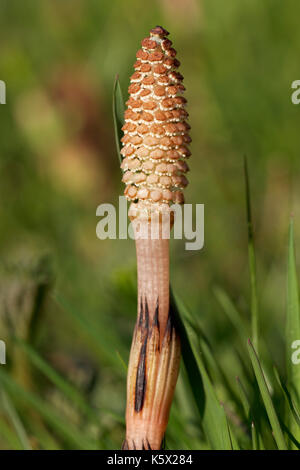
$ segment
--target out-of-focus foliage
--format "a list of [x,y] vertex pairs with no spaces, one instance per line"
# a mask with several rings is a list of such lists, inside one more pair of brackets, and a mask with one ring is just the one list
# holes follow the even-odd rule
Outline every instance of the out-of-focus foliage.
[[[110,1],[106,0],[26,1],[2,0],[0,4],[0,79],[6,81],[7,104],[0,106],[0,339],[7,341],[7,366],[0,365],[1,383],[0,448],[119,448],[124,434],[124,421],[126,368],[136,311],[135,247],[132,240],[99,240],[96,236],[96,207],[103,202],[116,204],[123,189],[115,145],[112,111],[112,89],[117,72],[125,98],[136,50],[149,29],[159,23],[168,29],[182,65],[193,137],[187,202],[205,204],[205,248],[199,252],[184,251],[184,241],[171,242],[172,287],[193,314],[193,331],[197,333],[200,348],[205,352],[206,386],[212,385],[217,397],[223,403],[230,432],[240,447],[275,447],[267,417],[251,367],[244,332],[249,335],[250,299],[243,169],[243,154],[248,158],[256,248],[259,325],[259,354],[276,412],[284,421],[279,423],[288,442],[290,428],[296,435],[298,427],[283,415],[291,408],[282,404],[282,391],[271,372],[274,363],[284,385],[287,379],[285,330],[288,222],[293,211],[295,246],[299,246],[299,159],[298,152],[300,107],[291,103],[291,83],[299,77],[298,55],[300,40],[298,21],[300,6],[290,0],[246,0],[242,2],[213,0]],[[186,369],[182,367],[167,435],[167,445],[171,448],[206,448],[210,445],[191,390]],[[252,420],[256,417],[252,435],[235,378],[237,374],[248,393]]]

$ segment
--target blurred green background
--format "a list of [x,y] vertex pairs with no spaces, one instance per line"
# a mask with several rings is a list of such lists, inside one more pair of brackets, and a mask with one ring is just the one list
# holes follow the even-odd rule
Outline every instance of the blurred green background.
[[[119,448],[124,435],[125,382],[127,361],[136,314],[136,291],[135,248],[132,240],[99,240],[96,236],[96,207],[103,202],[116,204],[123,189],[113,133],[112,94],[114,79],[118,72],[125,97],[137,49],[149,30],[157,24],[166,28],[177,51],[185,84],[192,138],[189,184],[185,202],[205,204],[205,248],[198,252],[184,251],[184,242],[171,242],[173,288],[196,316],[211,344],[216,361],[229,364],[229,379],[233,379],[240,371],[232,349],[237,333],[231,328],[215,298],[214,289],[219,286],[226,290],[245,318],[249,317],[249,285],[243,167],[243,154],[248,156],[256,241],[261,336],[268,351],[269,360],[284,370],[283,332],[285,320],[285,301],[287,232],[290,214],[294,213],[296,244],[299,243],[299,107],[291,103],[291,83],[300,77],[299,65],[300,31],[298,23],[300,6],[296,1],[264,0],[159,0],[145,1],[72,0],[33,1],[0,0],[0,79],[7,83],[7,105],[0,105],[0,338],[7,341],[7,366],[2,366],[20,387],[56,411],[63,423],[70,423],[84,435],[98,436],[100,448]],[[64,377],[83,391],[96,408],[97,423],[82,423],[78,412],[29,359],[25,352],[10,340],[15,335],[30,343],[42,358]],[[75,444],[52,423],[41,417],[38,407],[16,390],[12,393],[32,446],[36,448],[70,448]],[[183,391],[181,376],[171,417],[173,429],[184,420],[184,436],[171,429],[167,437],[170,447],[201,448],[202,436],[194,422],[194,406]],[[0,433],[0,448],[19,447],[4,418]]]

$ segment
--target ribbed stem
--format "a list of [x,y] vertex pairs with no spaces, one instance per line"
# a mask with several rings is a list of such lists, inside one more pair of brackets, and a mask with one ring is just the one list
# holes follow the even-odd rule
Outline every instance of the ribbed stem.
[[154,232],[158,233],[159,239],[151,239],[151,225],[149,221],[144,221],[140,224],[143,225],[142,230],[148,235],[147,239],[136,239],[137,270],[138,278],[138,311],[140,312],[141,305],[147,300],[149,312],[149,322],[152,323],[157,306],[159,305],[159,321],[161,336],[161,342],[166,327],[169,310],[169,239],[162,239],[159,228],[156,224],[152,224],[152,228],[154,228]]
[[138,316],[131,349],[128,372],[127,388],[126,439],[123,445],[123,449],[160,449],[166,428],[179,369],[180,355],[180,341],[174,325],[173,318],[169,303],[169,240],[162,238],[161,225],[159,221],[159,236],[156,240],[151,237],[151,226],[149,220],[145,219],[134,224],[136,238],[138,234],[138,228],[148,235],[148,239],[136,239],[136,243],[138,274]]

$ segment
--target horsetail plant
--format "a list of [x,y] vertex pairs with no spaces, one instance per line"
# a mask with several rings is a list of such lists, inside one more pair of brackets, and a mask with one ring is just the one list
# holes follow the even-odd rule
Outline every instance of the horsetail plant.
[[187,145],[191,140],[188,134],[190,127],[186,121],[188,115],[185,109],[186,99],[181,95],[185,89],[182,83],[183,77],[177,70],[180,64],[176,57],[176,51],[172,47],[172,42],[165,37],[169,34],[163,27],[158,26],[150,31],[150,36],[142,40],[142,47],[136,54],[137,60],[134,65],[135,71],[131,77],[123,133],[121,154],[123,158],[121,167],[124,172],[122,181],[126,184],[125,195],[131,203],[129,213],[135,237],[137,260],[138,288],[138,314],[130,354],[127,381],[126,435],[122,449],[161,449],[179,370],[180,356],[180,339],[174,320],[174,313],[170,304],[169,275],[169,239],[168,234],[173,224],[171,203],[184,203],[182,190],[188,183],[185,174],[188,170],[186,159],[191,155]]

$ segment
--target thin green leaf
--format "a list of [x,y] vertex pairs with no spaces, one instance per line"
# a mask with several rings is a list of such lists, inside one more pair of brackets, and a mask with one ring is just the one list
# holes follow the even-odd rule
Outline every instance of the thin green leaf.
[[120,351],[116,351],[117,356],[119,359],[120,363],[122,366],[126,374],[127,374],[128,369],[127,365],[124,360],[120,353],[118,352]]
[[251,409],[250,400],[247,392],[244,386],[239,377],[236,377],[237,382],[241,400],[242,402],[245,414],[251,427],[252,448],[256,450],[259,449],[258,441],[259,439],[259,433],[254,424],[254,418],[253,413]]
[[193,392],[200,414],[205,434],[212,448],[218,450],[230,450],[232,447],[228,429],[226,416],[223,408],[218,400],[208,375],[202,359],[197,338],[193,326],[193,320],[189,313],[182,303],[179,303],[179,311],[178,308],[178,301],[171,293],[171,307],[174,313],[181,338],[183,359]]
[[246,156],[244,156],[244,171],[245,181],[246,203],[247,220],[248,234],[248,248],[249,270],[250,276],[251,298],[251,324],[252,338],[255,349],[258,351],[258,328],[259,330],[258,321],[258,301],[257,290],[256,267],[256,261],[254,241],[253,223],[252,220],[251,208],[250,187],[247,160]]
[[286,401],[286,405],[287,405],[289,409],[289,413],[291,413],[298,427],[300,427],[300,413],[289,392],[286,386],[282,381],[279,374],[278,370],[274,366],[274,374],[277,381],[285,397]]
[[252,449],[255,450],[259,450],[257,435],[255,425],[253,421],[251,424],[251,431],[252,445]]
[[239,377],[236,377],[240,398],[244,409],[245,415],[249,420],[250,417],[250,401],[247,393]]
[[248,349],[251,361],[256,378],[260,391],[265,407],[277,445],[280,450],[287,450],[287,446],[285,441],[283,435],[277,415],[271,398],[265,378],[258,357],[252,344],[249,338],[248,343]]
[[200,349],[203,355],[203,361],[206,367],[206,370],[209,371],[209,375],[212,382],[218,384],[218,386],[224,389],[225,396],[233,402],[238,402],[238,397],[234,388],[231,383],[231,372],[224,370],[214,354],[213,349],[209,342],[207,338],[200,327],[193,325],[194,330],[197,335]]
[[118,74],[115,79],[113,91],[113,116],[114,128],[116,147],[119,160],[121,165],[122,160],[121,153],[120,154],[121,146],[120,142],[122,135],[122,131],[121,129],[124,123],[124,117],[125,107],[122,92],[119,81]]
[[231,450],[240,450],[240,448],[236,439],[233,433],[232,433],[230,425],[229,420],[224,407],[222,403],[221,405],[224,409],[224,412],[226,420],[228,433],[229,438],[231,447]]
[[[15,341],[18,345],[28,357],[32,364],[52,382],[72,403],[92,421],[99,425],[99,418],[97,415],[96,410],[89,406],[87,402],[85,397],[72,384],[65,379],[49,364],[29,345],[19,339],[15,339]],[[101,410],[103,412],[110,414],[110,410]]]
[[234,450],[232,439],[231,433],[228,420],[225,412],[225,415],[227,426],[228,433],[230,442],[231,450]]
[[28,405],[37,411],[52,428],[56,430],[62,437],[68,441],[73,448],[92,450],[98,448],[96,441],[87,438],[78,430],[76,426],[70,423],[71,422],[66,423],[52,406],[47,403],[35,394],[24,389],[18,384],[4,371],[0,370],[0,377],[9,393],[17,399],[21,399]]
[[10,420],[17,435],[21,445],[24,450],[32,450],[29,439],[26,432],[18,413],[6,392],[3,386],[1,386],[0,391],[0,400],[2,404],[3,409],[7,416]]
[[[290,396],[291,402],[294,403],[294,408],[300,409],[300,366],[293,360],[292,356],[296,344],[299,350],[299,343],[295,343],[300,340],[300,319],[299,296],[295,254],[294,248],[293,219],[290,220],[289,234],[288,257],[287,297],[287,307],[286,330],[286,355],[287,381],[286,388]],[[289,405],[286,409],[287,413],[287,419],[291,433],[293,434],[298,441],[300,441],[300,427],[295,421],[293,414],[290,411]]]
[[236,308],[232,301],[226,292],[221,288],[221,287],[217,286],[213,288],[213,292],[218,302],[222,308],[224,312],[240,336],[241,342],[244,346],[246,340],[249,335],[249,331],[248,327],[245,322],[240,313]]
[[[83,330],[84,330],[91,340],[93,345],[101,360],[104,358],[112,365],[114,366],[117,373],[124,375],[124,371],[123,368],[120,368],[120,362],[115,350],[111,346],[111,342],[107,335],[103,335],[103,330],[96,324],[91,324],[89,320],[80,312],[74,307],[69,305],[69,303],[61,293],[54,292],[53,297],[54,299],[61,308],[69,315],[79,323]],[[121,348],[119,345],[119,353],[125,356],[125,352],[121,350]]]
[[2,444],[2,440],[4,440],[10,450],[23,450],[23,446],[22,446],[18,437],[15,433],[15,432],[11,427],[6,421],[4,418],[0,418],[0,437],[2,438],[1,442]]

